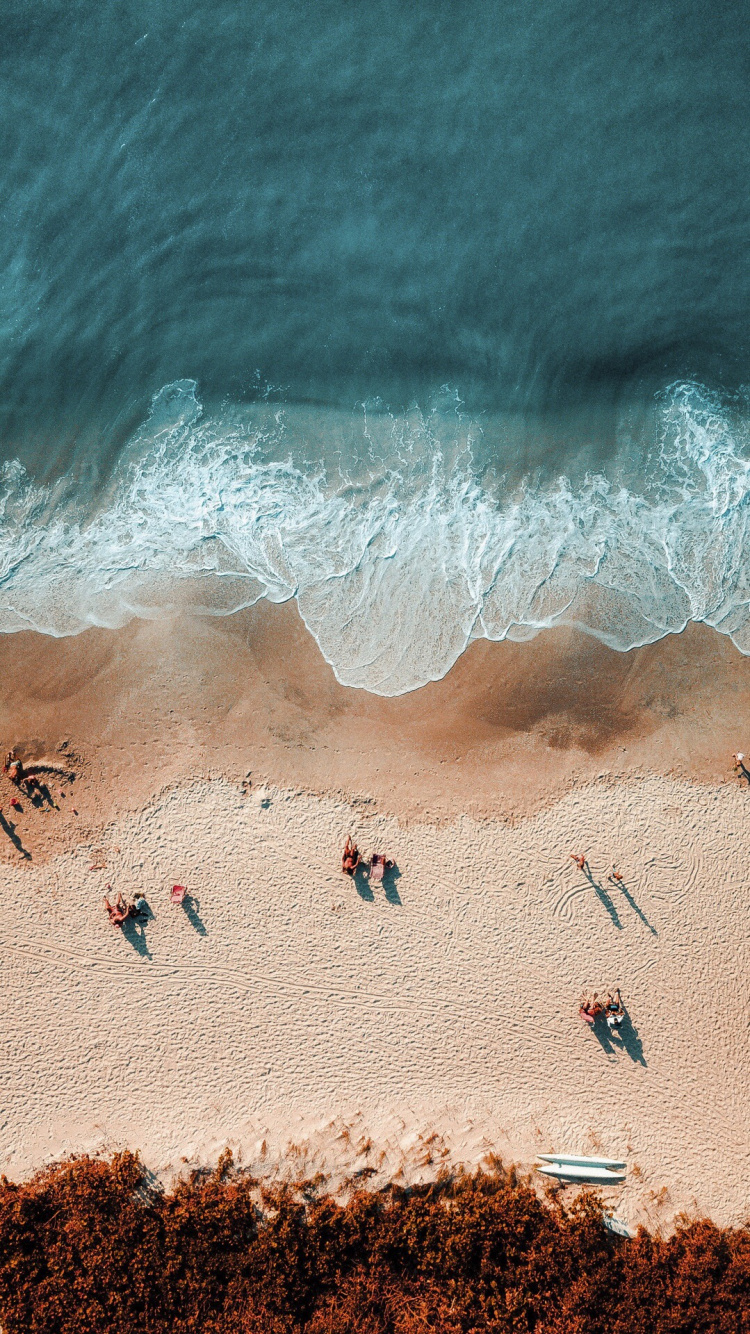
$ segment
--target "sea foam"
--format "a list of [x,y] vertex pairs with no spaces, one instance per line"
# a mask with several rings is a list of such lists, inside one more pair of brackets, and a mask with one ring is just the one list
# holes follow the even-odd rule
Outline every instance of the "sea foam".
[[553,625],[574,625],[623,651],[681,630],[691,620],[707,622],[750,654],[750,583],[745,552],[750,479],[740,415],[699,384],[675,383],[661,397],[657,435],[641,488],[625,487],[596,472],[574,485],[563,476],[546,483],[484,486],[472,464],[472,428],[447,452],[430,414],[360,420],[369,455],[351,476],[342,462],[302,465],[288,414],[280,407],[243,421],[236,413],[204,415],[193,380],[166,385],[154,399],[150,416],[123,455],[105,494],[86,512],[65,492],[36,485],[16,462],[4,468],[0,498],[0,628],[70,636],[93,625],[119,627],[134,617],[155,617],[185,606],[206,614],[225,615],[265,598],[277,603],[296,597],[301,615],[340,682],[385,695],[399,695],[446,674],[472,638],[524,640]]

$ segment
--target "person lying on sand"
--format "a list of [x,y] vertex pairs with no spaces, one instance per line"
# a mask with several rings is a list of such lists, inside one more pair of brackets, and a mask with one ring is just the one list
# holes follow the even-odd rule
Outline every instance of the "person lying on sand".
[[[106,895],[104,897],[104,903],[109,915],[110,921],[115,927],[121,927],[123,923],[129,915],[129,911],[120,891],[114,905],[110,903]],[[111,890],[111,886],[106,887]]]
[[357,846],[353,843],[351,836],[347,836],[342,858],[342,871],[346,874],[352,876],[361,863],[361,858]]
[[594,993],[591,999],[584,995],[581,1001],[579,1012],[583,1015],[587,1015],[590,1019],[594,1019],[606,1013],[605,1006],[598,998],[598,993]]
[[395,864],[393,861],[382,854],[373,853],[370,860],[370,864],[369,873],[371,878],[375,880],[382,880],[385,871],[390,870]]
[[142,894],[137,894],[132,904],[128,908],[128,916],[135,919],[148,917],[148,907],[145,898]]
[[19,785],[24,776],[22,763],[13,750],[6,755],[4,769],[12,783]]
[[611,1029],[618,1028],[622,1025],[625,1015],[619,987],[615,991],[615,997],[608,993],[606,1008],[606,1020],[607,1024]]

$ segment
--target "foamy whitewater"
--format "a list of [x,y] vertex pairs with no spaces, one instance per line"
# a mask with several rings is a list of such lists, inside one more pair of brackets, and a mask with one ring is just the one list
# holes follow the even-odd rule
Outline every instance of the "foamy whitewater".
[[737,437],[739,417],[698,384],[674,384],[662,397],[658,435],[642,495],[592,474],[576,489],[562,476],[551,484],[485,489],[472,472],[472,448],[481,428],[463,423],[464,438],[450,466],[430,415],[360,417],[362,439],[372,444],[370,477],[363,483],[321,463],[316,470],[281,461],[295,423],[281,406],[268,413],[272,424],[204,417],[193,380],[168,384],[154,399],[151,415],[122,456],[103,504],[88,518],[75,513],[77,503],[31,483],[18,463],[6,465],[3,478],[0,630],[33,629],[54,635],[73,635],[92,625],[119,627],[135,616],[151,617],[185,607],[225,615],[265,597],[274,603],[296,598],[303,619],[342,683],[385,695],[398,695],[445,675],[472,638],[525,640],[552,625],[575,625],[622,651],[683,629],[689,620],[705,621],[750,654],[750,588],[745,542],[750,486],[750,467]]

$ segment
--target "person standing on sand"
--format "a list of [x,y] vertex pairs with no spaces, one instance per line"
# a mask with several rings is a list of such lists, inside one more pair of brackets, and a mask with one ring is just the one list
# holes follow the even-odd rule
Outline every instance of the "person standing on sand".
[[624,878],[622,873],[618,872],[615,865],[613,863],[612,869],[607,878],[610,882],[620,884]]
[[571,859],[574,861],[579,870],[584,871],[587,864],[585,854],[570,854]]

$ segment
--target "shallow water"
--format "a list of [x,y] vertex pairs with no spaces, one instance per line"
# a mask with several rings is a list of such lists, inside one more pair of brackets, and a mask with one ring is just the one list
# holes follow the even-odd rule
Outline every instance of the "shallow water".
[[261,597],[298,599],[303,617],[342,681],[392,695],[444,674],[472,636],[525,638],[546,624],[576,623],[623,650],[704,619],[750,652],[745,530],[748,496],[749,137],[747,7],[724,8],[720,22],[699,4],[678,3],[666,14],[627,4],[595,18],[583,3],[426,5],[177,4],[8,6],[2,21],[3,224],[0,234],[0,449],[5,462],[0,540],[0,627],[65,634],[187,604],[222,614]]

